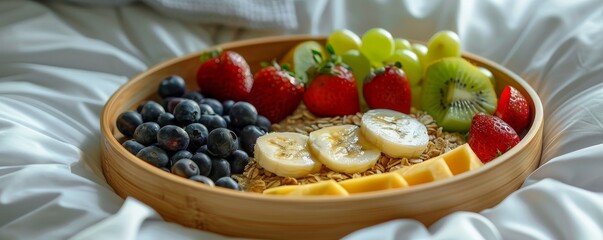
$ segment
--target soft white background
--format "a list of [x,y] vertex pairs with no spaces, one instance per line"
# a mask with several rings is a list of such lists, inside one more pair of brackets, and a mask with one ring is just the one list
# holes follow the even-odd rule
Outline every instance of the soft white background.
[[359,1],[295,1],[281,9],[286,13],[270,19],[251,19],[218,24],[220,16],[204,19],[168,11],[148,0],[127,5],[102,6],[69,4],[64,1],[0,1],[0,239],[125,239],[222,238],[215,235],[164,222],[155,212],[133,199],[121,200],[104,181],[99,160],[99,116],[106,99],[131,77],[167,59],[202,50],[214,44],[255,37],[289,34],[308,34],[325,35],[336,29],[348,28],[360,34],[373,27],[387,28],[396,36],[425,41],[435,32],[446,29],[458,31],[464,49],[492,60],[520,75],[538,92],[544,105],[544,137],[541,167],[532,174],[522,188],[494,208],[478,213],[460,212],[447,216],[428,229],[413,220],[400,219],[350,234],[349,239],[603,239],[603,174],[603,67],[603,5],[599,0],[551,1],[481,1],[475,0],[453,1]]

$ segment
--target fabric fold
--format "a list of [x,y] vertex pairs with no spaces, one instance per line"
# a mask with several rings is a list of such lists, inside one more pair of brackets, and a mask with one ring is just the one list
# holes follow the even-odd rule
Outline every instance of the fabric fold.
[[122,6],[139,2],[143,2],[162,14],[169,17],[180,20],[190,22],[208,24],[216,24],[234,27],[257,29],[293,29],[298,26],[295,9],[295,5],[293,0],[255,0],[251,1],[245,0],[64,0],[71,3],[101,6]]

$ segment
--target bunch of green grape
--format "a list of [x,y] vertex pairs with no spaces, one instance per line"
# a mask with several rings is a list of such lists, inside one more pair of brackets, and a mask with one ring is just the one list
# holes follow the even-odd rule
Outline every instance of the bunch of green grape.
[[351,68],[354,75],[358,82],[358,87],[362,108],[366,107],[362,95],[362,84],[365,78],[372,70],[388,64],[400,63],[411,85],[412,98],[413,106],[420,106],[419,103],[422,81],[425,70],[430,64],[444,57],[461,57],[461,45],[459,36],[455,32],[449,31],[442,31],[438,32],[431,37],[427,43],[427,46],[420,43],[412,43],[406,39],[400,38],[394,38],[391,33],[384,29],[380,28],[374,28],[367,31],[360,37],[350,30],[344,29],[336,31],[330,34],[327,39],[327,43],[332,46],[336,55],[340,56],[343,62]]

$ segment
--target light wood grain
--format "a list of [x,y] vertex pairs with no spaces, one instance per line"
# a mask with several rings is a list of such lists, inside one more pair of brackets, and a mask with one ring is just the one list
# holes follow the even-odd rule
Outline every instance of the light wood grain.
[[[414,218],[428,225],[442,217],[455,211],[480,211],[494,206],[521,185],[526,177],[538,166],[542,147],[543,115],[542,105],[535,91],[517,75],[490,61],[471,54],[464,54],[465,58],[492,71],[497,80],[497,93],[501,92],[505,85],[512,85],[527,97],[532,111],[530,130],[521,142],[508,152],[481,168],[444,180],[400,190],[376,192],[343,197],[314,197],[300,198],[262,195],[209,187],[162,171],[133,156],[120,145],[121,136],[115,126],[115,120],[121,112],[133,109],[142,101],[148,99],[157,99],[156,92],[159,82],[168,75],[177,74],[186,79],[189,87],[196,88],[195,76],[199,63],[199,52],[160,64],[137,76],[120,88],[107,102],[101,117],[101,154],[103,170],[107,181],[121,197],[131,196],[156,209],[166,220],[201,229],[231,236],[276,239],[330,239],[339,238],[355,230],[389,220],[400,218]],[[223,44],[219,47],[236,51],[245,57],[254,72],[260,67],[259,62],[280,58],[299,41],[312,39],[324,42],[324,38],[309,36],[290,36],[258,39]]]

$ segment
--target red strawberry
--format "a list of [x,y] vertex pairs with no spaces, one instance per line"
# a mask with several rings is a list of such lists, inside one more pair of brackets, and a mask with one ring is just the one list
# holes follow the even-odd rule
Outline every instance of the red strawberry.
[[498,117],[482,113],[478,113],[473,117],[470,130],[469,130],[467,143],[480,159],[484,163],[488,162],[512,148],[521,140],[512,127]]
[[507,86],[502,93],[496,109],[495,115],[500,118],[507,123],[518,133],[522,133],[528,126],[530,122],[530,109],[527,101],[525,98],[518,90],[511,86]]
[[277,123],[293,112],[299,105],[302,100],[304,92],[304,84],[290,74],[286,69],[282,69],[277,65],[263,68],[255,74],[253,86],[251,92],[247,101],[256,107],[258,113],[268,118],[273,123]]
[[197,73],[197,83],[202,93],[221,101],[228,100],[240,101],[247,98],[251,89],[253,82],[253,78],[249,66],[243,57],[237,53],[232,51],[223,51],[218,50],[202,54],[201,59],[202,63]]
[[310,112],[321,117],[330,117],[355,114],[360,111],[359,104],[358,90],[356,86],[356,81],[350,70],[341,65],[329,63],[319,69],[317,74],[312,80],[307,88],[303,98],[304,103]]
[[369,74],[365,80],[363,87],[363,95],[370,109],[382,108],[389,109],[408,114],[410,113],[411,99],[411,89],[409,81],[406,75],[399,66],[389,65],[384,68],[380,68]]

